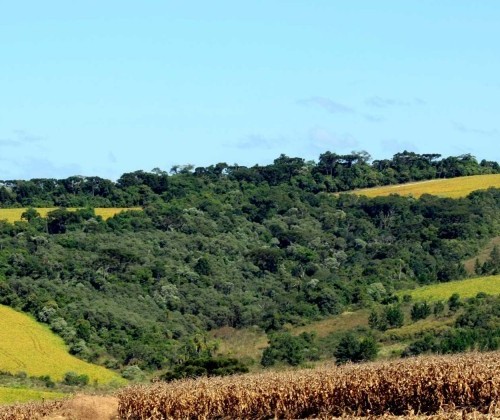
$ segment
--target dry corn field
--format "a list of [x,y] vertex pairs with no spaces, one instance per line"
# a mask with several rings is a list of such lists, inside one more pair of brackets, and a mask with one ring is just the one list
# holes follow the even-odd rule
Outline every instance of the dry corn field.
[[319,367],[315,369],[265,373],[221,378],[207,378],[149,385],[127,387],[119,393],[119,416],[124,419],[170,419],[301,418],[325,418],[336,416],[425,415],[443,413],[441,418],[451,418],[459,409],[477,413],[477,418],[484,414],[488,418],[498,412],[500,400],[500,352],[474,353],[465,355],[421,357],[391,362],[384,362],[336,367],[332,365]]
[[51,414],[63,406],[64,402],[62,399],[58,401],[38,402],[12,405],[0,407],[0,420],[29,420],[40,419]]

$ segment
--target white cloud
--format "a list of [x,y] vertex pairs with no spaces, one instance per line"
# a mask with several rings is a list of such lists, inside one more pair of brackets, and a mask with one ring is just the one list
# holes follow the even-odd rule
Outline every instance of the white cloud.
[[332,132],[322,127],[316,127],[309,130],[308,134],[309,140],[312,146],[316,149],[323,151],[331,149],[351,149],[357,147],[359,143],[351,134],[347,133],[340,135]]
[[330,113],[347,113],[351,114],[356,112],[354,109],[348,106],[334,101],[328,98],[322,97],[310,97],[312,98],[303,99],[298,101],[299,104],[308,106],[312,105],[314,106],[318,106],[324,109]]

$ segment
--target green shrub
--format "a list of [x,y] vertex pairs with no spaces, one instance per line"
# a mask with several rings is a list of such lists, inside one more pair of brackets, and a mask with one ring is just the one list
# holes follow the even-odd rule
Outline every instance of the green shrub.
[[71,372],[66,372],[63,379],[63,383],[66,385],[75,386],[84,386],[88,385],[89,379],[88,375],[82,374],[80,375],[74,372],[69,371]]
[[289,332],[272,334],[269,339],[270,343],[268,347],[264,350],[261,363],[265,367],[273,365],[278,362],[282,362],[294,366],[296,366],[307,360],[317,360],[319,356],[314,334],[305,333],[305,332],[297,336],[293,336]]
[[340,341],[334,352],[337,364],[343,364],[349,362],[358,362],[374,360],[378,353],[378,345],[372,337],[358,338],[352,333],[347,333]]
[[427,318],[431,313],[431,308],[428,303],[424,301],[425,302],[418,302],[413,305],[411,311],[411,317],[413,321],[417,321],[418,320]]
[[201,376],[225,376],[233,374],[244,373],[248,373],[248,367],[238,360],[233,358],[224,358],[220,357],[216,358],[210,357],[205,357],[203,358],[191,359],[179,365],[172,371],[166,373],[160,376],[160,379],[166,381],[171,381],[176,379],[200,377]]

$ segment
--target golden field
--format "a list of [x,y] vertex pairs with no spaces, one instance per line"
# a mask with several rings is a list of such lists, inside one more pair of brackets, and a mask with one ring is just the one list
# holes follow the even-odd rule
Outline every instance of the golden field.
[[454,178],[433,180],[386,186],[355,190],[350,193],[369,197],[386,196],[393,194],[408,196],[412,196],[417,198],[424,194],[430,194],[443,197],[456,198],[464,197],[475,190],[486,189],[492,187],[500,188],[500,174],[492,174],[488,175],[480,175]]
[[37,322],[29,316],[16,311],[0,304],[0,370],[13,373],[24,372],[31,376],[49,375],[53,380],[59,381],[63,379],[65,373],[71,371],[89,376],[89,383],[101,385],[113,383],[122,384],[127,382],[115,373],[102,367],[85,362],[69,354],[65,344],[61,338],[52,333],[48,327]]
[[[11,223],[18,221],[21,221],[21,216],[28,208],[0,208],[0,220],[6,220]],[[121,212],[129,210],[143,210],[139,207],[135,207],[133,208],[95,208],[95,212],[96,216],[101,216],[104,220],[108,219]],[[54,208],[36,208],[36,210],[40,215],[40,216],[45,218],[49,212],[58,209],[53,207]],[[73,211],[78,210],[75,208],[68,208],[69,211]]]
[[398,292],[397,295],[401,297],[406,294],[410,295],[414,301],[436,301],[449,299],[452,294],[457,293],[459,294],[461,298],[468,298],[476,296],[477,294],[481,292],[492,295],[496,295],[500,294],[500,275],[496,275],[494,276],[490,276],[473,278],[443,283],[439,283],[421,287],[416,289]]
[[206,378],[128,387],[119,392],[119,416],[123,419],[209,418],[229,419],[238,418],[330,418],[334,416],[355,416],[408,415],[415,413],[426,415],[457,409],[492,413],[498,408],[500,401],[500,352],[447,356],[430,356],[399,360],[395,362],[381,362],[346,366],[323,365],[313,369],[263,373],[228,377]]

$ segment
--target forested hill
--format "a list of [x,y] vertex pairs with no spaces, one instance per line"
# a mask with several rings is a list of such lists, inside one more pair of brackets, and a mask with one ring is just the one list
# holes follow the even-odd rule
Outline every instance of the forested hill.
[[[5,181],[0,189],[1,206],[89,206],[73,213],[61,208],[42,219],[32,207],[20,223],[0,222],[0,302],[31,314],[64,338],[75,355],[116,369],[135,364],[145,369],[165,368],[195,356],[211,345],[204,338],[205,331],[222,326],[242,327],[257,325],[268,331],[279,329],[286,323],[298,324],[390,298],[393,292],[414,285],[453,280],[466,276],[461,262],[477,253],[481,246],[500,233],[500,190],[492,188],[455,200],[426,195],[419,199],[397,196],[369,198],[330,192],[374,185],[450,176],[499,172],[496,162],[478,162],[470,155],[439,160],[439,155],[420,155],[404,152],[389,160],[369,163],[366,153],[341,156],[325,152],[316,164],[282,155],[271,165],[248,168],[219,164],[206,168],[176,167],[170,175],[161,171],[125,173],[116,183],[94,177],[73,177],[63,180]],[[94,214],[92,207],[143,205],[144,210],[121,213],[105,221]],[[484,275],[500,270],[491,260],[480,269]]]
[[483,160],[479,162],[469,154],[453,157],[441,158],[440,154],[419,154],[405,151],[394,155],[392,159],[370,161],[370,155],[366,152],[354,152],[344,155],[327,152],[320,155],[317,163],[294,157],[280,156],[270,165],[249,167],[219,163],[206,167],[195,167],[191,165],[172,166],[170,174],[157,168],[149,172],[141,170],[123,174],[116,182],[93,176],[74,176],[61,180],[43,178],[26,181],[16,180],[8,180],[0,181],[0,206],[5,207],[50,207],[54,206],[69,207],[87,206],[96,207],[119,207],[145,205],[159,198],[164,201],[181,198],[193,190],[200,191],[208,184],[217,183],[223,178],[234,183],[238,190],[250,186],[277,186],[283,184],[290,184],[305,192],[338,192],[356,189],[426,180],[484,174],[500,173],[500,165],[496,162]]

